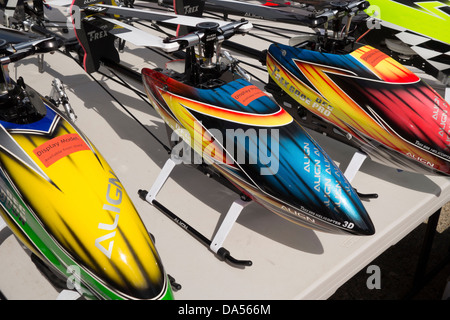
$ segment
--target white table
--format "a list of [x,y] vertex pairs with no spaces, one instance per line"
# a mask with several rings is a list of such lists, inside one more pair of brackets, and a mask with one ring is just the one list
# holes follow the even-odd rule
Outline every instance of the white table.
[[[166,270],[182,285],[182,289],[174,294],[176,299],[208,300],[251,299],[327,299],[339,287],[384,251],[401,239],[450,200],[450,178],[422,175],[398,171],[367,160],[353,179],[353,186],[362,193],[378,193],[379,198],[364,202],[376,228],[376,235],[365,237],[334,235],[311,231],[288,222],[253,203],[246,207],[223,244],[235,258],[253,260],[253,266],[244,269],[234,268],[214,257],[212,253],[153,207],[138,197],[137,190],[150,187],[168,156],[167,152],[96,83],[73,61],[60,53],[45,56],[46,65],[44,74],[39,73],[36,66],[37,57],[30,57],[17,64],[17,75],[22,75],[27,83],[45,95],[49,93],[51,80],[56,76],[64,82],[71,103],[78,117],[77,124],[93,142],[115,170],[135,204],[145,224],[156,239],[156,244]],[[158,196],[158,200],[208,237],[212,236],[218,223],[237,196],[221,185],[189,167],[178,166]],[[58,293],[38,271],[13,236],[3,232],[0,236],[0,291],[9,299],[55,299]],[[151,131],[166,142],[166,132],[163,122],[149,105],[122,86],[95,73],[93,76],[116,97]],[[354,150],[327,137],[311,133],[343,170],[350,160]],[[137,71],[143,66],[154,67],[164,62],[163,58],[155,58],[149,50],[129,48],[122,59]],[[264,71],[248,68],[262,79],[268,78]],[[247,36],[239,41],[256,41]],[[259,41],[252,46],[264,46],[263,41]]]

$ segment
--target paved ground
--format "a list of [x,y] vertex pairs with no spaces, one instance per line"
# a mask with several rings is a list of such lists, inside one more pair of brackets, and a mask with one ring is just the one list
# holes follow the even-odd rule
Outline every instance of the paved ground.
[[[368,289],[366,282],[373,272],[367,272],[367,268],[364,269],[351,279],[334,294],[330,299],[337,300],[367,300],[371,299],[390,300],[406,299],[423,300],[441,300],[443,297],[443,293],[448,280],[450,280],[450,264],[447,259],[447,264],[420,290],[411,295],[412,284],[417,266],[417,261],[422,244],[424,235],[426,231],[427,221],[419,226],[407,236],[382,254],[369,265],[377,265],[380,269],[380,289]],[[427,269],[427,273],[432,274],[433,269],[443,260],[444,256],[448,257],[450,248],[450,202],[441,211]]]

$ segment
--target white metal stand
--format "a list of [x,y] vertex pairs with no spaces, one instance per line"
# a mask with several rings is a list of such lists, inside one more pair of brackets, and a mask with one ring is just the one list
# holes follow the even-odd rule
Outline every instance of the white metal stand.
[[76,291],[70,290],[62,290],[57,297],[56,300],[76,300],[82,296]]
[[170,174],[174,168],[177,164],[172,158],[169,158],[164,165],[162,169],[154,183],[148,192],[145,199],[147,202],[152,203],[154,199],[155,201],[156,196],[159,192],[167,180]]
[[442,300],[450,300],[450,277],[449,280],[448,280],[442,296]]
[[239,199],[233,202],[219,228],[211,242],[210,248],[213,252],[217,253],[220,248],[221,248],[223,243],[231,230],[232,226],[236,221],[242,211],[251,201],[246,201]]
[[350,183],[353,180],[356,174],[359,170],[363,163],[366,159],[367,155],[361,152],[357,151],[353,154],[353,156],[344,173],[344,175]]
[[445,95],[444,99],[449,103],[450,103],[450,87],[446,87],[445,91]]
[[0,233],[5,227],[6,229],[7,225],[5,221],[0,217]]
[[241,266],[248,266],[252,265],[252,262],[247,260],[237,260],[230,255],[229,251],[222,247],[222,245],[229,233],[233,225],[236,221],[242,211],[250,202],[240,199],[234,201],[230,207],[226,215],[220,225],[212,241],[210,240],[189,225],[189,224],[182,220],[167,208],[156,200],[157,195],[169,177],[170,174],[177,164],[181,163],[172,158],[169,158],[164,165],[155,181],[149,191],[140,190],[139,193],[142,199],[150,203],[180,226],[184,230],[190,234],[202,243],[211,249],[221,260],[225,260],[233,264]]

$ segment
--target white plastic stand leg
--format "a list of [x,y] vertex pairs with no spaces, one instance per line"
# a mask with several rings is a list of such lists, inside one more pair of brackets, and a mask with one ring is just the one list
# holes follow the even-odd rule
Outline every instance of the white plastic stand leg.
[[5,227],[6,229],[7,225],[5,221],[0,217],[0,233]]
[[450,279],[448,279],[447,283],[442,296],[442,300],[450,300]]
[[344,173],[344,175],[350,183],[352,181],[356,174],[367,157],[367,155],[358,151],[356,151],[353,156]]
[[76,300],[82,296],[76,291],[72,290],[62,290],[57,297],[56,300]]
[[445,92],[445,97],[444,97],[447,102],[450,103],[450,87],[446,87]]
[[156,197],[156,196],[164,185],[173,169],[177,164],[172,158],[169,158],[164,165],[162,169],[154,183],[146,196],[145,200],[151,204]]
[[222,244],[227,236],[233,225],[239,216],[242,210],[250,201],[246,201],[239,199],[233,202],[212,241],[207,238],[187,224],[183,222],[184,226],[179,223],[180,219],[172,212],[155,199],[157,195],[167,180],[174,167],[181,162],[176,161],[177,159],[169,158],[164,165],[156,180],[148,192],[143,190],[138,190],[141,198],[153,205],[187,232],[195,237],[199,241],[207,246],[222,260],[241,266],[251,266],[252,262],[248,260],[239,260],[232,257],[229,251],[222,247]]
[[211,242],[210,248],[213,252],[217,253],[220,248],[221,248],[224,241],[231,229],[234,223],[235,223],[241,212],[251,201],[245,201],[238,199],[233,202],[228,211],[217,232]]

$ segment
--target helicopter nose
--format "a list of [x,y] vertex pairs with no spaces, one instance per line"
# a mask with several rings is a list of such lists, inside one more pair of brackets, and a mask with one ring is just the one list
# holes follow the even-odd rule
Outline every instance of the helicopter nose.
[[277,173],[272,176],[259,177],[258,181],[260,186],[264,186],[277,199],[283,201],[284,205],[281,214],[289,219],[317,230],[333,233],[341,233],[366,236],[375,234],[375,228],[359,196],[333,161],[308,135],[297,134],[293,140],[280,142],[279,165]]
[[[304,207],[308,207],[308,212],[314,213],[312,216],[317,229],[332,233],[340,233],[361,236],[369,236],[375,234],[375,227],[368,213],[359,198],[357,193],[351,188],[347,188],[347,190],[340,192],[339,197],[330,197],[326,199],[311,201],[311,197],[304,201]],[[336,181],[336,186],[339,186],[343,181]]]
[[[344,233],[363,236],[369,236],[375,234],[375,227],[366,209],[361,200],[360,196],[350,185],[343,175],[338,175],[334,177],[337,179],[331,184],[330,189],[332,191],[327,199],[322,201],[320,206],[315,209],[321,213],[322,220],[331,222],[339,228]],[[321,202],[315,201],[316,205]]]
[[375,228],[372,223],[372,225],[367,225],[365,229],[360,229],[359,232],[360,235],[369,236],[374,235],[375,233]]
[[359,227],[357,231],[359,235],[370,236],[375,234],[375,228],[372,222],[369,220],[370,221],[363,226],[364,227]]
[[356,217],[350,217],[347,215],[342,225],[347,233],[363,236],[370,236],[375,234],[375,228],[373,223],[366,211],[364,210],[357,213]]

